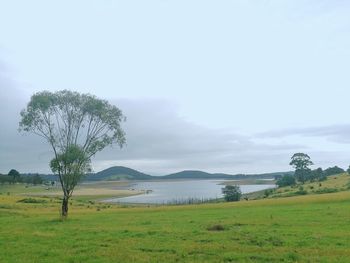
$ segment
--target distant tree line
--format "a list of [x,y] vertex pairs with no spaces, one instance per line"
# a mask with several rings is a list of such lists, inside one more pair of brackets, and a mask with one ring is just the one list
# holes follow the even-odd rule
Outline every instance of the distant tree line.
[[[304,184],[305,182],[309,182],[322,181],[326,180],[328,176],[344,173],[345,170],[337,166],[331,167],[324,170],[322,168],[318,168],[313,170],[309,168],[313,163],[311,160],[310,156],[304,153],[295,153],[291,158],[290,164],[296,169],[294,175],[280,175],[275,177],[276,183],[279,187],[296,185],[298,183]],[[350,166],[347,171],[350,175]]]
[[4,175],[0,174],[0,184],[8,184],[23,183],[36,185],[41,184],[44,182],[43,178],[38,174],[36,174],[28,176],[21,176],[21,175],[17,170],[13,169],[11,169],[7,175]]

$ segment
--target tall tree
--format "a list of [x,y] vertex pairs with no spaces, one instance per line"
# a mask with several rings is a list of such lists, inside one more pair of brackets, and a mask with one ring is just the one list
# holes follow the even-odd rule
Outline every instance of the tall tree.
[[75,187],[79,181],[86,173],[90,171],[90,165],[91,157],[106,147],[115,143],[122,147],[125,143],[125,134],[121,127],[121,123],[126,120],[120,109],[92,95],[64,90],[52,93],[48,91],[38,92],[32,96],[27,106],[21,113],[20,130],[38,135],[45,139],[49,144],[53,151],[54,157],[50,164],[51,170],[58,176],[63,192],[62,208],[61,212],[63,217],[67,217],[68,213],[68,202],[73,193]]
[[295,153],[291,158],[290,166],[291,164],[295,169],[295,175],[298,181],[302,182],[303,183],[309,179],[311,173],[311,169],[308,167],[314,164],[313,163],[311,160],[310,156],[304,153]]

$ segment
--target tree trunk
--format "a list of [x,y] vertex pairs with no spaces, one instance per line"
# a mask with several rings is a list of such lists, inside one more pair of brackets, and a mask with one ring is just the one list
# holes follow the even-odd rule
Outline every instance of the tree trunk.
[[68,204],[69,198],[68,196],[64,196],[62,202],[62,209],[61,214],[63,218],[67,218],[68,214]]

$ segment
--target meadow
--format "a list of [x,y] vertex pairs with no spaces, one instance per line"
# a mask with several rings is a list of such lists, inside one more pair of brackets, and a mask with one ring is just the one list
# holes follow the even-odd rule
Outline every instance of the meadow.
[[[343,191],[335,193],[319,194],[226,203],[179,206],[149,206],[137,207],[125,205],[121,206],[98,203],[87,198],[74,198],[70,207],[69,218],[62,222],[59,217],[60,200],[56,197],[27,197],[19,193],[19,186],[10,186],[0,191],[0,262],[71,262],[226,262],[350,262],[350,191]],[[13,187],[16,191],[8,192]]]

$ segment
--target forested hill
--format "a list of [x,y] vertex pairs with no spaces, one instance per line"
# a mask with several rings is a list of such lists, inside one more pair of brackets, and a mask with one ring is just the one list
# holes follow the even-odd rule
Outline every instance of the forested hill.
[[238,174],[234,175],[221,173],[209,173],[201,171],[195,171],[188,170],[180,172],[160,177],[163,179],[230,179],[234,180],[247,179],[270,179],[275,178],[275,176],[287,174],[292,174],[295,172],[279,172],[275,173],[255,174],[246,175],[244,174]]
[[233,175],[221,173],[209,173],[201,171],[191,170],[187,170],[163,176],[152,176],[138,171],[130,168],[119,166],[115,166],[91,175],[86,177],[86,180],[92,181],[107,180],[152,180],[187,179],[238,179],[236,180],[245,179],[270,179],[275,178],[275,176],[287,174],[293,174],[293,172],[265,173],[267,174],[255,174],[249,175],[239,174]]
[[121,166],[114,166],[99,172],[86,177],[86,180],[96,181],[103,180],[151,180],[156,178],[152,176],[138,171],[133,169]]

